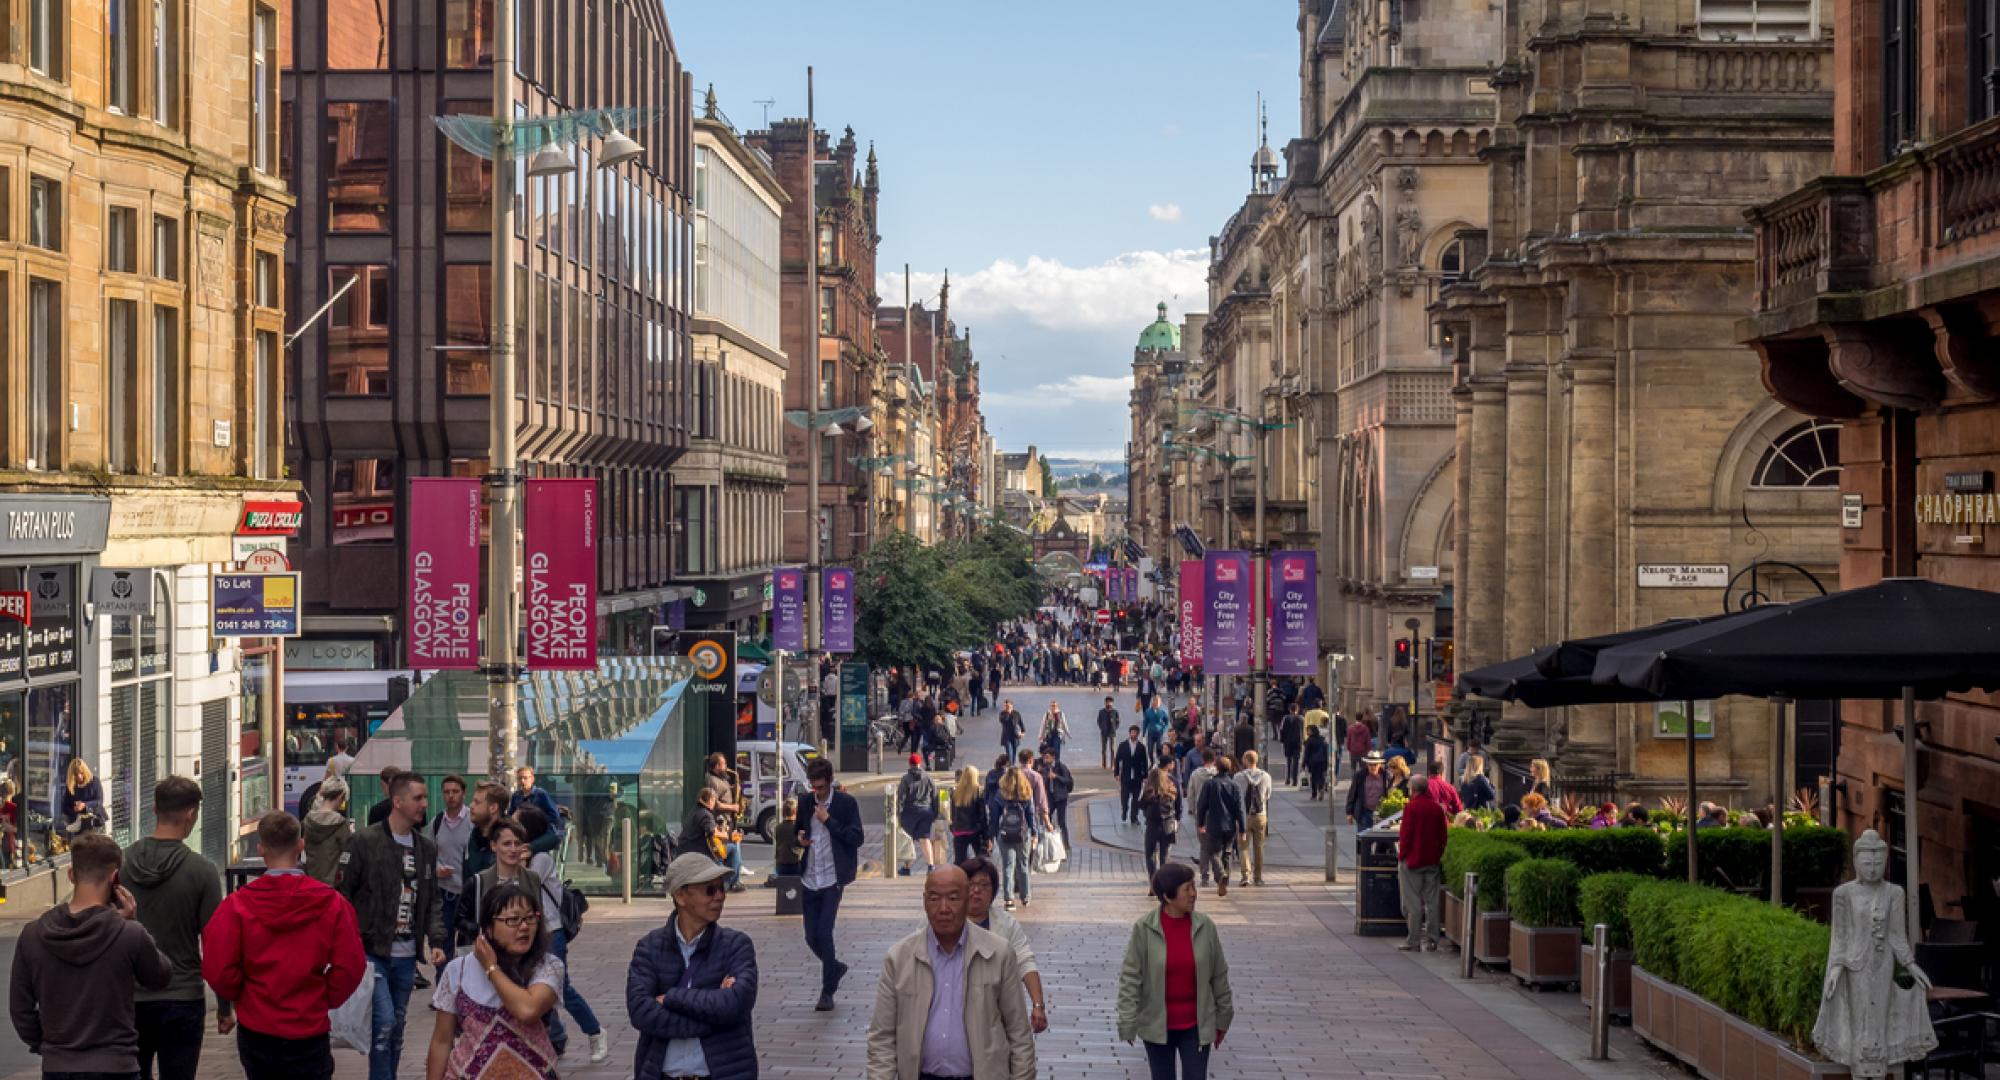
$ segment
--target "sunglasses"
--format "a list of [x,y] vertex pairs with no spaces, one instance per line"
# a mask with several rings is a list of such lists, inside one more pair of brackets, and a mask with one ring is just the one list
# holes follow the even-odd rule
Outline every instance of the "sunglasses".
[[517,928],[523,926],[531,926],[539,922],[541,916],[537,913],[497,916],[494,921],[502,925],[512,928]]
[[685,886],[684,889],[698,889],[703,896],[712,899],[726,895],[726,885],[720,882],[711,882],[706,884]]

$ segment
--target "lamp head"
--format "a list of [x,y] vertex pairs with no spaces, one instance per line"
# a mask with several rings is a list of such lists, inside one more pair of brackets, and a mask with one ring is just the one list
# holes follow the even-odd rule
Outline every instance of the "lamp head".
[[620,131],[614,128],[604,140],[599,152],[599,164],[609,167],[633,160],[643,155],[645,149],[634,140]]
[[567,153],[557,146],[551,145],[538,151],[530,161],[527,171],[528,175],[535,178],[556,176],[576,171],[576,166]]

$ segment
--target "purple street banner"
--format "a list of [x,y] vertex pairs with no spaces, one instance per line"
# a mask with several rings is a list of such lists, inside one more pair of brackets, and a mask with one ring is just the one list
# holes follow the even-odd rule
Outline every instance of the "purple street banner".
[[1270,555],[1268,572],[1273,596],[1270,671],[1282,675],[1311,675],[1317,672],[1318,627],[1316,553],[1310,550],[1277,551]]
[[477,669],[480,661],[480,636],[478,602],[480,567],[480,481],[476,478],[425,478],[411,478],[410,489],[406,666],[417,669],[456,670]]
[[853,653],[855,646],[854,570],[843,567],[829,567],[822,570],[823,650],[829,653]]
[[1135,566],[1125,567],[1126,593],[1128,603],[1136,604],[1140,601],[1139,588],[1139,569]]
[[779,567],[773,570],[773,648],[792,652],[804,652],[806,648],[805,605],[805,572],[800,567]]
[[1178,584],[1179,660],[1184,669],[1201,666],[1203,651],[1203,562],[1196,560],[1180,561]]
[[538,479],[525,482],[524,526],[527,668],[531,670],[595,670],[597,663],[597,591],[598,547],[596,483],[595,479]]
[[1250,672],[1250,630],[1252,577],[1250,557],[1243,551],[1210,551],[1205,554],[1203,589],[1206,615],[1202,645],[1203,672],[1212,675],[1242,675]]
[[1106,568],[1105,573],[1107,600],[1108,605],[1117,605],[1125,602],[1124,588],[1125,584],[1122,569],[1114,566]]

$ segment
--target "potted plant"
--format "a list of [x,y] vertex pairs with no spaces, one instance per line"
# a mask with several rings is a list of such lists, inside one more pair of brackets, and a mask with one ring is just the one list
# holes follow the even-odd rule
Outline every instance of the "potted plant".
[[1581,990],[1587,1009],[1594,1002],[1597,959],[1594,944],[1594,927],[1601,923],[1607,927],[1607,1011],[1613,1018],[1630,1018],[1632,1005],[1631,990],[1632,949],[1631,929],[1626,910],[1628,896],[1632,889],[1653,879],[1636,873],[1613,872],[1590,875],[1581,881],[1578,892],[1580,912],[1585,932],[1581,952]]
[[1581,916],[1578,909],[1579,872],[1573,862],[1551,859],[1522,859],[1508,868],[1505,875],[1510,918],[1509,967],[1515,977],[1527,985],[1576,985],[1580,976]]
[[1483,848],[1472,861],[1470,870],[1477,875],[1478,889],[1475,906],[1473,950],[1477,962],[1493,965],[1502,965],[1508,962],[1510,945],[1508,900],[1506,877],[1508,868],[1528,857],[1519,846],[1502,840]]

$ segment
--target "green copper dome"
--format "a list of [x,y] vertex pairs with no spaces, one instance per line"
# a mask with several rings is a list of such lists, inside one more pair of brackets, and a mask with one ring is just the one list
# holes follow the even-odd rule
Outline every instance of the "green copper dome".
[[1158,315],[1156,321],[1143,330],[1136,348],[1141,351],[1178,351],[1181,347],[1181,333],[1179,328],[1167,320],[1167,304],[1163,302],[1158,305]]

